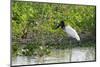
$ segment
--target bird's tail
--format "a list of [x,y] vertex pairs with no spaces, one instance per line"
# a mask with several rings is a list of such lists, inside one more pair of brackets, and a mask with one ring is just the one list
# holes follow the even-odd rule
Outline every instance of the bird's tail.
[[80,41],[80,38],[77,34],[76,37],[77,41]]

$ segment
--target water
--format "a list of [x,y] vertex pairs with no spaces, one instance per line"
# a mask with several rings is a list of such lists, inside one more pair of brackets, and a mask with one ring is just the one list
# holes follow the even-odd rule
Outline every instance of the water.
[[12,60],[12,65],[20,65],[35,64],[39,64],[50,63],[54,63],[67,62],[71,62],[86,61],[91,61],[95,60],[95,48],[91,47],[85,48],[80,48],[76,47],[78,48],[72,48],[71,50],[69,49],[65,49],[61,50],[63,49],[58,49],[52,50],[51,54],[49,56],[45,56],[40,58],[32,56],[21,56],[13,57]]

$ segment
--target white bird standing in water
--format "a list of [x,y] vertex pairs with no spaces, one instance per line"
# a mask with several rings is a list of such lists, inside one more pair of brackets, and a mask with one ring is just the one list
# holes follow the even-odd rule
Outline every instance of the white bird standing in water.
[[[68,34],[68,37],[73,38],[74,38],[79,42],[80,42],[80,38],[78,34],[75,29],[74,29],[69,25],[65,26],[65,25],[64,21],[61,21],[59,25],[58,24],[57,28],[61,27],[63,30],[64,31]],[[72,47],[69,48],[70,52],[70,55],[69,58],[70,56],[69,60],[71,63],[72,53]],[[70,47],[71,45],[71,38],[70,40]]]
[[57,28],[61,27],[68,35],[69,37],[74,38],[78,41],[80,41],[80,38],[78,34],[75,29],[74,29],[69,25],[65,26],[65,25],[64,21],[61,21],[59,25],[58,24]]

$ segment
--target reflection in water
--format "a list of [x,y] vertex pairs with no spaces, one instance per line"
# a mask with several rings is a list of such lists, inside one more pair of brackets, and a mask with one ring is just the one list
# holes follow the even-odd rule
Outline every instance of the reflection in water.
[[[53,63],[66,62],[70,62],[85,61],[91,61],[95,60],[95,48],[73,48],[71,52],[71,53],[70,55],[70,50],[68,49],[61,50],[60,48],[60,50],[58,49],[52,50],[51,54],[48,56],[41,57],[39,58],[32,56],[18,56],[14,58],[13,56],[12,61],[12,65],[20,65],[35,64],[49,63]],[[71,57],[69,56],[72,55]]]

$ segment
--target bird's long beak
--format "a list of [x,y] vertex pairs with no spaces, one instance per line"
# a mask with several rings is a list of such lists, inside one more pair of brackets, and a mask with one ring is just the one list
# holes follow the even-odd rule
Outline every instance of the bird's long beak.
[[60,26],[60,24],[59,24],[55,22],[54,21],[55,29],[58,29]]
[[56,27],[57,30],[60,26],[60,24],[57,24]]

